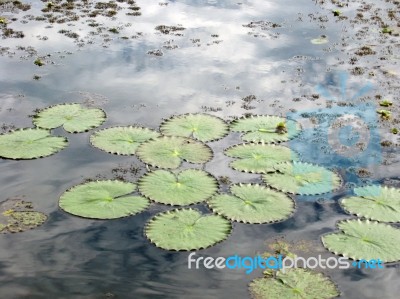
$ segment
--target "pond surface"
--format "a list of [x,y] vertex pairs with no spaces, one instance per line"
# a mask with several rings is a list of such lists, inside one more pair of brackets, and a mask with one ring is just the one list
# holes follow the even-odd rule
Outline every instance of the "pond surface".
[[[366,156],[377,158],[344,159],[328,148],[323,127],[301,136],[289,144],[301,154],[303,160],[336,169],[346,182],[336,193],[311,197],[296,197],[297,209],[293,217],[281,223],[262,225],[235,223],[233,232],[228,240],[196,253],[203,256],[255,255],[267,250],[266,241],[283,236],[288,242],[306,241],[311,245],[309,255],[335,256],[325,250],[319,238],[322,234],[336,230],[335,222],[349,217],[336,202],[339,198],[349,193],[354,186],[374,182],[400,187],[398,139],[390,130],[398,125],[399,81],[399,4],[395,1],[343,1],[344,6],[339,8],[337,3],[307,0],[285,1],[147,1],[137,0],[133,10],[124,2],[117,2],[120,8],[115,16],[88,16],[95,2],[88,1],[80,8],[73,9],[80,18],[74,21],[49,22],[49,17],[39,18],[46,3],[31,0],[31,9],[22,12],[5,3],[0,10],[0,15],[11,21],[6,25],[25,34],[23,38],[4,37],[1,42],[0,70],[0,120],[3,132],[16,127],[30,127],[36,109],[63,102],[81,102],[105,109],[108,119],[102,127],[137,124],[157,129],[162,120],[176,114],[203,112],[218,116],[228,121],[248,113],[298,117],[303,113],[341,109],[376,110],[380,99],[393,100],[392,119],[384,122],[374,113],[364,121],[375,131]],[[34,204],[36,209],[49,215],[48,221],[38,228],[18,234],[0,234],[0,296],[4,298],[249,298],[248,283],[263,274],[257,270],[247,276],[243,270],[187,269],[188,252],[167,252],[149,243],[143,233],[144,223],[155,214],[171,208],[154,203],[147,211],[135,216],[111,221],[96,221],[72,216],[58,209],[58,197],[67,189],[88,179],[119,178],[136,181],[147,169],[137,158],[110,155],[91,147],[88,140],[91,132],[71,135],[58,128],[53,133],[69,137],[70,147],[48,158],[26,161],[0,160],[1,200],[23,196]],[[356,269],[323,271],[339,286],[343,298],[398,298],[400,271],[395,263],[382,270]],[[261,182],[260,176],[236,172],[228,167],[230,159],[222,154],[225,148],[241,142],[238,134],[232,134],[221,140],[210,144],[216,156],[204,168],[216,177],[228,176],[232,182]],[[394,28],[391,35],[381,33],[383,24]],[[168,32],[154,29],[159,25],[176,26]],[[358,50],[366,45],[374,54],[365,55]],[[359,90],[369,82],[373,88],[360,95]],[[315,128],[319,122],[310,124],[305,118],[304,128]],[[315,44],[310,41],[322,37],[327,43]],[[46,64],[40,67],[33,63],[38,57]],[[346,93],[343,97],[341,81],[346,83]],[[125,15],[131,11],[141,11],[141,15]],[[331,12],[340,8],[340,18]],[[203,205],[197,205],[200,210],[208,211]]]

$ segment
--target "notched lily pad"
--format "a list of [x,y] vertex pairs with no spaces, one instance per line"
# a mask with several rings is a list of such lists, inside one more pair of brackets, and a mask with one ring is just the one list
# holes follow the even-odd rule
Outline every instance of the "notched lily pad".
[[31,202],[25,201],[21,199],[9,199],[1,203],[0,204],[0,232],[5,233],[15,233],[22,232],[28,230],[33,229],[41,225],[47,220],[47,216],[43,213],[34,210]]
[[255,116],[246,117],[235,120],[231,123],[230,130],[237,132],[243,132],[242,140],[248,142],[257,142],[274,143],[287,141],[298,135],[301,131],[301,127],[299,123],[282,117],[267,115],[259,115]]
[[295,209],[295,202],[287,195],[259,185],[242,185],[240,184],[231,186],[230,190],[232,194],[219,194],[215,196],[208,201],[208,204],[213,211],[233,221],[236,221],[248,223],[265,223],[283,221],[291,216]]
[[0,157],[11,159],[34,159],[49,156],[63,149],[69,144],[66,137],[52,136],[48,130],[33,128],[23,128],[25,129],[20,129],[4,134],[0,135]]
[[149,206],[149,201],[143,197],[132,195],[136,188],[136,184],[114,180],[106,180],[102,181],[95,181],[75,186],[63,193],[60,198],[59,204],[60,208],[69,213],[81,217],[97,219],[114,219],[133,215],[141,212]]
[[296,161],[290,163],[282,163],[274,166],[275,172],[268,173],[262,176],[266,184],[281,191],[293,194],[308,195],[316,195],[330,192],[338,188],[341,184],[341,177],[336,173],[320,166]]
[[379,221],[388,222],[400,222],[400,189],[376,185],[369,185],[371,186],[359,187],[354,189],[355,196],[343,198],[340,203],[343,208],[348,212],[357,216]]
[[90,137],[90,141],[93,146],[98,148],[109,153],[120,155],[134,155],[138,146],[144,142],[157,137],[161,134],[157,132],[146,128],[129,126],[127,127],[113,127],[104,129],[93,133]]
[[67,132],[74,133],[84,132],[101,125],[106,119],[106,115],[104,111],[98,108],[86,108],[79,104],[58,104],[60,105],[51,106],[40,111],[34,117],[33,123],[39,128],[52,129],[62,126]]
[[288,147],[277,145],[256,144],[253,143],[249,144],[236,145],[225,150],[225,155],[238,159],[230,163],[230,165],[233,169],[245,172],[258,173],[265,173],[272,170],[273,166],[279,163],[290,161],[298,159],[298,155]]
[[136,153],[143,162],[157,167],[171,169],[175,169],[179,167],[183,161],[196,164],[200,164],[208,162],[213,157],[212,150],[208,146],[200,142],[195,141],[192,139],[180,137],[175,137],[163,136],[144,143],[139,146]]
[[197,250],[209,247],[226,239],[229,235],[232,229],[231,222],[220,216],[212,214],[202,214],[198,211],[193,209],[178,209],[158,214],[148,222],[145,228],[145,234],[149,240],[157,246],[166,250]]
[[225,136],[228,132],[228,127],[226,123],[221,119],[217,117],[205,114],[186,114],[172,117],[161,124],[160,131],[165,135],[172,136],[189,137],[203,142],[207,142],[217,140]]
[[285,270],[285,272],[277,271],[276,277],[269,277],[259,278],[252,281],[249,286],[250,291],[254,299],[303,299],[307,298],[312,299],[326,299],[338,297],[340,293],[334,283],[327,277],[320,273],[300,268],[295,268],[293,269]]
[[323,245],[330,251],[336,254],[355,260],[373,260],[380,260],[383,262],[394,262],[400,260],[399,239],[400,241],[400,229],[394,227],[386,224],[367,220],[354,219],[352,220],[346,220],[338,223],[339,232],[327,234],[321,237]]
[[165,170],[158,170],[145,174],[139,181],[139,191],[144,195],[154,201],[165,204],[182,206],[201,202],[212,196],[218,189],[218,184],[216,179],[205,171],[194,169],[188,169],[176,174]]

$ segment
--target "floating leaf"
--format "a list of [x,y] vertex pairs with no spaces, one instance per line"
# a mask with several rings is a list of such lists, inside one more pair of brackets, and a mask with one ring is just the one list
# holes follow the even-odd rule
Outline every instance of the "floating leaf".
[[379,259],[383,262],[392,262],[400,260],[399,239],[400,241],[400,229],[392,227],[392,226],[374,221],[354,219],[355,220],[346,220],[338,223],[338,228],[342,231],[340,232],[328,234],[321,237],[324,245],[328,250],[336,254],[356,260],[361,260],[363,259],[368,261],[372,259],[378,260]]
[[301,130],[300,125],[296,122],[292,120],[288,120],[282,117],[266,115],[262,115],[258,116],[253,116],[245,118],[241,118],[232,122],[231,127],[231,131],[240,132],[246,133],[242,136],[242,140],[247,141],[271,143],[282,142],[287,141],[293,138],[299,134]]
[[158,214],[148,222],[145,229],[145,233],[148,239],[158,247],[168,250],[197,250],[211,246],[226,239],[230,233],[232,228],[231,223],[227,220],[220,216],[211,214],[205,215],[196,210],[190,209],[177,209]]
[[270,170],[275,165],[282,162],[294,160],[297,160],[297,154],[289,149],[290,148],[284,146],[274,145],[256,144],[253,143],[249,144],[237,145],[229,148],[224,152],[227,156],[240,159],[233,161],[230,165],[233,169],[246,172],[259,173],[264,173]]
[[62,209],[71,214],[87,218],[104,219],[113,219],[133,215],[141,212],[149,206],[149,201],[145,198],[137,196],[131,195],[136,189],[136,185],[132,183],[129,183],[116,180],[107,180],[103,181],[99,181],[91,182],[75,186],[63,193],[60,198],[59,204]]
[[117,127],[107,128],[93,133],[90,137],[90,141],[93,146],[110,153],[121,155],[134,155],[138,146],[142,143],[151,139],[158,137],[159,133],[149,129],[145,128],[128,126],[129,127]]
[[254,299],[327,299],[339,296],[338,290],[334,283],[327,277],[320,273],[300,268],[285,270],[285,272],[277,271],[276,277],[260,278],[253,280],[250,284],[249,288]]
[[278,164],[273,168],[277,171],[263,175],[263,178],[266,183],[272,187],[287,193],[306,195],[315,195],[330,192],[338,188],[341,184],[341,179],[339,175],[322,167],[306,163],[293,161],[293,163],[284,163]]
[[329,42],[328,38],[324,36],[317,38],[311,40],[311,43],[317,45],[325,44]]
[[49,156],[65,148],[68,144],[67,138],[62,137],[52,136],[48,130],[26,128],[13,131],[12,132],[0,135],[0,157],[12,159],[32,159]]
[[283,193],[272,190],[259,185],[248,185],[233,185],[230,189],[232,195],[224,194],[219,194],[213,197],[208,203],[211,209],[215,212],[231,220],[249,223],[264,223],[280,221],[288,219],[295,209],[295,203],[290,197]]
[[221,138],[225,136],[228,132],[228,127],[224,121],[217,117],[205,114],[187,114],[185,115],[181,115],[175,116],[165,121],[160,127],[160,131],[165,135],[187,137],[191,137],[200,141],[205,142],[216,140]]
[[218,187],[217,180],[205,171],[193,169],[188,169],[177,174],[164,170],[157,170],[144,175],[139,182],[139,191],[144,195],[152,200],[160,203],[174,205],[189,205],[203,201],[210,197],[217,191]]
[[34,123],[37,127],[51,129],[62,126],[67,132],[74,133],[83,132],[101,125],[106,120],[106,116],[103,110],[96,108],[86,108],[78,104],[61,104],[42,109],[34,118]]
[[136,153],[143,162],[158,167],[172,169],[178,168],[183,160],[192,163],[207,163],[212,157],[212,150],[206,145],[188,138],[178,137],[170,137],[164,136],[153,140],[151,140],[140,145]]
[[341,204],[346,211],[350,213],[355,214],[360,217],[364,217],[369,219],[387,222],[400,222],[400,189],[395,188],[391,188],[384,186],[372,185],[370,186],[361,187],[353,189],[357,196],[344,198],[341,200]]

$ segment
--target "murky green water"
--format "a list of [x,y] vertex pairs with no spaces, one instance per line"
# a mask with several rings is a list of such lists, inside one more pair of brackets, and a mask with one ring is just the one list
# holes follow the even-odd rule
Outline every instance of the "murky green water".
[[[381,140],[390,140],[394,145],[387,147],[373,146],[372,153],[383,158],[379,164],[367,165],[372,174],[366,179],[359,178],[348,167],[358,168],[357,162],[338,165],[341,160],[321,158],[326,142],[317,134],[294,145],[306,162],[317,162],[337,169],[348,184],[333,194],[310,198],[297,198],[297,210],[293,217],[282,223],[266,225],[252,225],[235,223],[233,233],[226,241],[197,253],[206,256],[253,255],[266,250],[265,240],[284,235],[288,241],[308,240],[314,245],[310,255],[334,256],[323,249],[319,235],[335,230],[336,221],[349,218],[337,204],[337,199],[348,192],[353,185],[374,181],[400,186],[399,178],[397,136],[390,133],[390,128],[397,126],[399,91],[399,36],[380,34],[382,22],[398,28],[398,7],[390,1],[349,1],[348,7],[339,8],[348,19],[339,19],[330,12],[338,7],[331,3],[320,4],[310,0],[284,1],[137,1],[141,16],[126,16],[127,9],[119,11],[115,19],[99,16],[60,24],[34,20],[28,15],[39,16],[44,5],[41,1],[31,1],[32,9],[25,12],[0,11],[2,16],[19,18],[8,25],[25,33],[24,39],[11,38],[1,39],[0,74],[0,116],[4,132],[10,127],[29,127],[35,109],[62,102],[84,102],[106,109],[108,120],[103,126],[138,124],[156,129],[163,119],[175,114],[194,112],[206,112],[230,120],[245,113],[285,115],[298,111],[330,107],[348,101],[340,98],[340,85],[335,74],[341,71],[350,73],[347,90],[351,96],[369,81],[375,87],[360,100],[376,106],[379,96],[394,101],[393,118],[390,122],[376,121]],[[52,157],[30,161],[0,161],[1,200],[23,195],[35,204],[37,209],[49,214],[49,220],[42,226],[27,233],[0,235],[0,298],[105,298],[112,294],[117,298],[248,298],[248,282],[262,274],[257,271],[248,276],[241,270],[188,270],[186,252],[166,252],[149,243],[143,234],[143,225],[152,215],[169,208],[154,204],[145,212],[136,216],[112,221],[96,221],[75,217],[58,210],[58,200],[61,193],[88,178],[111,178],[121,174],[125,179],[135,180],[145,172],[144,165],[135,158],[109,155],[91,147],[88,141],[90,133],[68,134],[57,128],[54,133],[69,137],[70,146]],[[337,283],[344,298],[397,298],[400,291],[398,265],[391,265],[382,270],[335,270],[323,271]],[[229,176],[233,182],[260,182],[259,176],[235,172],[228,167],[229,159],[222,154],[224,148],[240,142],[239,135],[232,135],[210,145],[216,154],[214,158],[205,168],[215,176]],[[182,26],[186,29],[165,35],[154,29],[157,25]],[[338,98],[332,101],[323,96],[315,97],[317,84],[321,84]],[[366,45],[372,47],[377,54],[366,56],[355,55],[357,49]],[[309,41],[323,35],[327,36],[329,43],[316,45]],[[58,32],[63,29],[78,33],[79,39],[70,38]],[[313,142],[320,151],[309,152],[302,144]],[[47,64],[39,68],[33,62],[40,56]],[[88,19],[96,20],[101,30],[88,26]],[[137,174],[124,174],[121,169],[138,168]],[[371,5],[361,18],[356,16],[367,4]],[[397,9],[395,19],[390,19],[388,11]],[[241,99],[253,94],[257,98],[250,102]],[[109,28],[117,28],[119,33],[110,33]]]

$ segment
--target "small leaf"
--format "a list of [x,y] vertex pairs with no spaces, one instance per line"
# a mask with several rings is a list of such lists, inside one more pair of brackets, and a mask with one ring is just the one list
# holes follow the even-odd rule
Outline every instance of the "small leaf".
[[68,144],[67,138],[62,137],[52,136],[48,130],[26,128],[13,131],[9,133],[0,135],[0,157],[11,159],[34,159],[49,156],[65,148]]
[[205,215],[196,210],[190,209],[178,209],[158,214],[148,222],[145,229],[145,233],[148,239],[158,247],[168,250],[197,250],[215,245],[215,244],[224,240],[228,237],[232,229],[231,223],[227,220],[220,216],[211,214]]
[[106,116],[103,110],[96,108],[86,108],[78,104],[60,104],[43,109],[36,115],[33,122],[38,127],[47,129],[51,129],[63,126],[66,131],[71,133],[75,133],[87,131],[90,129],[100,126],[105,120]]
[[131,195],[136,189],[136,185],[132,183],[128,183],[115,180],[108,180],[104,181],[99,181],[91,182],[75,186],[63,193],[60,198],[59,205],[61,209],[71,214],[87,218],[102,219],[113,219],[133,215],[141,212],[149,206],[149,201],[145,198],[137,196]]
[[198,140],[203,142],[207,142],[219,139],[225,136],[228,132],[228,127],[223,120],[214,116],[209,115],[205,114],[187,114],[175,116],[167,120],[160,126],[160,130],[164,135],[186,137],[190,137]]

